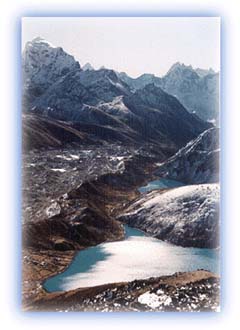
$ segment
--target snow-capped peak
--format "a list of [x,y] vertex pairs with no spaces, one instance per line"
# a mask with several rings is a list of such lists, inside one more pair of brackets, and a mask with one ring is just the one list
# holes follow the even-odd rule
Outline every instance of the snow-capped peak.
[[45,39],[41,37],[37,36],[39,37],[35,37],[31,42],[28,43],[35,44],[44,44],[48,46],[54,48],[58,48],[51,43]]
[[193,70],[193,67],[190,65],[188,66],[183,63],[177,62],[176,63],[172,65],[167,73],[168,75],[171,71],[172,72],[176,70],[185,70],[183,69]]
[[80,69],[79,63],[75,60],[73,56],[68,54],[60,47],[54,47],[51,43],[40,37],[36,37],[31,41],[27,42],[25,48],[23,52],[23,75],[24,85],[28,85],[31,86],[31,89],[38,89],[38,94],[42,94],[48,87],[57,81],[61,77],[74,70]]
[[93,66],[92,66],[88,61],[82,68],[83,71],[90,70],[95,70]]

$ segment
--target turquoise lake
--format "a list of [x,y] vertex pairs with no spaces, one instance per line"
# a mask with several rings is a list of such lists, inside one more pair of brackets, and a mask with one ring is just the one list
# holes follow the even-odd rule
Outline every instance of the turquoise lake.
[[166,275],[170,275],[176,272],[185,271],[191,271],[199,269],[203,269],[218,273],[219,271],[219,250],[192,248],[185,248],[173,245],[151,237],[136,229],[125,226],[126,236],[124,240],[99,244],[99,245],[88,248],[78,253],[68,268],[63,272],[44,281],[44,287],[48,292],[63,291],[84,287],[94,286],[102,284],[124,281],[131,281],[135,279],[141,279]]
[[138,191],[142,193],[148,192],[153,190],[158,189],[173,188],[183,186],[184,184],[178,181],[174,180],[166,179],[163,178],[161,179],[149,182],[147,185],[139,188]]

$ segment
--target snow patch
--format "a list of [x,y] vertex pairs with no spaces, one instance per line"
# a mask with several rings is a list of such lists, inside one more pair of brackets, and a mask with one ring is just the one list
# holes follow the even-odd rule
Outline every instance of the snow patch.
[[72,158],[62,155],[56,155],[56,158],[58,158],[70,161],[71,159],[72,161]]
[[151,308],[154,309],[161,306],[161,305],[165,306],[169,306],[172,302],[172,298],[164,294],[158,295],[154,293],[150,293],[150,291],[147,291],[147,292],[143,294],[138,297],[138,302],[142,304],[146,305]]
[[57,172],[63,173],[66,172],[66,169],[54,168],[56,169],[51,169],[52,171]]
[[61,208],[59,204],[56,201],[52,203],[46,210],[46,214],[48,218],[50,218],[56,215],[59,215],[61,212]]
[[77,155],[70,154],[70,157],[73,159],[78,160],[80,157]]

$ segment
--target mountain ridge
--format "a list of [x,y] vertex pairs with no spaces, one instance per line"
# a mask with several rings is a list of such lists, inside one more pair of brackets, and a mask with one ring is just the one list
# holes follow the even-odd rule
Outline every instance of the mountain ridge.
[[205,120],[214,120],[218,123],[219,93],[219,73],[214,71],[210,68],[209,70],[201,69],[194,69],[191,65],[187,66],[178,62],[173,64],[166,74],[162,77],[158,77],[153,74],[143,74],[136,78],[131,78],[125,72],[118,73],[119,77],[127,83],[133,89],[139,89],[150,83],[153,83],[157,86],[162,88],[166,92],[177,97],[181,103],[185,106],[188,111],[195,113],[201,118]]
[[[28,104],[23,106],[23,110],[35,113],[59,120],[74,122],[79,122],[90,125],[112,126],[119,129],[122,134],[132,135],[133,130],[135,137],[140,135],[142,140],[148,141],[153,140],[157,143],[161,142],[172,143],[179,147],[183,145],[211,126],[195,116],[189,113],[175,97],[164,91],[162,87],[156,85],[156,81],[146,84],[139,90],[134,90],[118,76],[120,75],[113,70],[102,68],[98,70],[83,70],[77,61],[60,47],[53,47],[44,40],[37,38],[27,44],[23,54],[23,96],[23,100],[28,100]],[[149,74],[144,74],[141,79],[149,78]],[[35,93],[36,89],[40,92]]]

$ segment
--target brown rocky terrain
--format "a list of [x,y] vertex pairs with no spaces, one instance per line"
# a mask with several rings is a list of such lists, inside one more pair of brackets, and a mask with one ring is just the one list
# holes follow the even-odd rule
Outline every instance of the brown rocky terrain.
[[[158,163],[164,160],[174,153],[176,148],[163,145],[146,144],[142,146],[118,142],[110,143],[101,138],[96,144],[96,134],[90,135],[84,131],[83,126],[75,128],[69,124],[44,118],[40,118],[39,122],[31,115],[27,118],[26,125],[30,128],[25,130],[24,141],[31,140],[31,148],[29,142],[23,154],[23,293],[23,310],[39,310],[46,309],[59,311],[64,309],[77,311],[84,310],[126,311],[153,310],[148,305],[137,302],[140,294],[144,294],[147,288],[152,292],[163,279],[158,278],[127,283],[119,283],[76,291],[63,293],[60,300],[55,299],[58,295],[47,293],[43,288],[43,281],[49,277],[63,271],[71,262],[76,252],[87,247],[106,241],[123,239],[124,235],[122,224],[116,218],[139,194],[137,188],[154,178],[153,173]],[[208,279],[200,278],[204,283],[204,287],[198,290],[200,295],[204,288],[210,292],[213,297],[211,301],[212,306],[218,306],[217,294],[213,294],[218,288],[218,280],[211,274]],[[164,306],[155,310],[178,310],[191,310],[191,308],[176,305],[166,306]],[[105,297],[110,289],[118,295],[105,304]],[[204,310],[210,306],[204,302],[198,305],[197,310]],[[186,292],[191,289],[192,284],[185,288]],[[136,290],[131,287],[139,283]],[[44,126],[43,139],[41,134]],[[179,290],[175,288],[172,292]]]
[[[59,146],[36,144],[29,150],[23,153],[23,223],[22,227],[23,247],[23,306],[29,306],[35,298],[47,295],[41,284],[44,279],[61,271],[69,265],[76,251],[106,241],[122,239],[124,234],[122,224],[115,220],[116,213],[127,203],[139,194],[135,189],[150,177],[156,160],[165,159],[170,151],[166,149],[158,150],[152,146],[147,146],[143,148],[118,144],[99,143],[98,145],[86,145],[74,140]],[[68,130],[63,123],[56,122],[63,131]],[[38,136],[37,128],[31,131],[32,136]],[[55,128],[50,119],[50,134]],[[74,137],[78,136],[71,130]]]
[[51,293],[45,296],[35,299],[29,309],[40,310],[48,310],[69,312],[76,311],[97,311],[106,312],[133,311],[137,312],[144,311],[173,311],[177,312],[184,311],[192,312],[201,311],[217,311],[219,306],[219,291],[220,285],[218,276],[203,270],[198,271],[185,273],[177,273],[171,276],[165,276],[157,278],[151,278],[143,280],[137,280],[130,282],[107,284],[89,288],[79,289],[61,293]]

